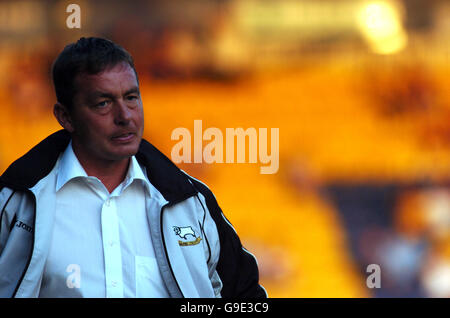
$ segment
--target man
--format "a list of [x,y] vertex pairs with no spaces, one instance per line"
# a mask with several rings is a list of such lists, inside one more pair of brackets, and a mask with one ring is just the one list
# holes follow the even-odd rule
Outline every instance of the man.
[[143,108],[137,75],[132,58],[124,49],[108,40],[97,38],[82,38],[77,42],[66,46],[53,65],[53,78],[57,100],[53,114],[64,129],[52,134],[11,165],[0,178],[0,296],[11,297],[267,297],[265,291],[258,283],[258,270],[255,258],[243,248],[236,233],[221,211],[211,191],[204,184],[183,172],[153,146],[142,138],[144,126]]

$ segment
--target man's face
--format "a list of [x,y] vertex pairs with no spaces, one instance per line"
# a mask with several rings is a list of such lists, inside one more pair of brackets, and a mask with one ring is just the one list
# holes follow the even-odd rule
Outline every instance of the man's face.
[[75,81],[77,90],[73,102],[73,107],[69,114],[71,121],[69,130],[72,134],[74,149],[78,155],[91,162],[114,161],[123,160],[137,153],[141,140],[144,126],[143,107],[136,76],[132,68],[127,63],[120,63],[106,69],[102,72],[94,75],[86,74],[79,74]]

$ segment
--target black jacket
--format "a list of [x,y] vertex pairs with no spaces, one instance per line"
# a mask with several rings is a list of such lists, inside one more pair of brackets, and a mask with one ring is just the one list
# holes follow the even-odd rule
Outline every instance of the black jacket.
[[[22,291],[25,285],[23,281],[31,270],[30,263],[36,245],[36,233],[45,229],[35,229],[36,213],[36,198],[31,189],[51,172],[58,158],[68,145],[71,136],[65,130],[61,130],[48,137],[11,165],[0,178],[0,296],[7,297],[28,293]],[[222,288],[219,294],[223,297],[267,297],[265,290],[258,284],[259,277],[257,264],[254,256],[244,249],[237,234],[222,212],[213,194],[205,184],[188,175],[173,164],[170,160],[147,141],[142,140],[136,159],[145,167],[149,180],[164,197],[168,202],[167,209],[177,206],[180,202],[194,197],[198,198],[204,214],[203,222],[206,216],[212,220],[217,230],[218,238],[218,244],[213,244],[209,241],[205,231],[205,247],[208,251],[207,263],[211,262],[211,256],[218,245],[217,261],[214,267],[220,279]],[[165,254],[172,277],[166,278],[179,287],[170,294],[174,295],[191,297],[182,292],[179,276],[174,271],[167,253],[167,249],[159,251]],[[30,230],[27,235],[22,228],[16,226],[25,211],[28,219],[27,224]],[[13,254],[14,248],[20,249],[20,255]],[[169,244],[163,234],[163,245]],[[28,202],[28,208],[23,208],[23,202]]]

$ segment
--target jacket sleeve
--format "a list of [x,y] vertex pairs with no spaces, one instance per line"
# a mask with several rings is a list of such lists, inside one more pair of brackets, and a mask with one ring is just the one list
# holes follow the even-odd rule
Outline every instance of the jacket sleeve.
[[259,283],[259,273],[256,258],[242,246],[240,239],[230,222],[226,219],[213,194],[206,185],[191,177],[190,178],[196,188],[205,198],[208,209],[216,225],[218,231],[220,243],[220,254],[218,263],[216,269],[223,285],[221,293],[221,296],[225,298],[266,298],[267,294],[265,290]]
[[14,223],[11,218],[7,213],[6,208],[14,194],[14,191],[3,187],[0,191],[0,256],[6,243],[7,238],[8,238],[11,227]]
[[0,297],[13,297],[17,291],[24,274],[31,258],[33,248],[34,234],[33,230],[28,231],[19,226],[15,226],[16,222],[25,221],[23,222],[34,226],[34,220],[32,221],[34,214],[28,213],[32,202],[28,196],[5,187],[0,192],[0,265]]

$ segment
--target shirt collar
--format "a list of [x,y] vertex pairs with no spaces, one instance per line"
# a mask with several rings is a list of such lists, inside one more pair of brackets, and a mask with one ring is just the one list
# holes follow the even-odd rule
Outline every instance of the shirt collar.
[[[86,172],[80,163],[73,150],[72,141],[70,141],[67,147],[61,156],[59,163],[57,179],[56,186],[56,191],[58,191],[68,182],[75,178],[81,177],[82,178],[89,178]],[[150,195],[152,187],[151,187],[147,177],[144,173],[135,156],[132,156],[130,162],[126,177],[122,184],[124,189],[126,187],[130,184],[135,180],[142,180]]]
[[124,184],[124,188],[128,186],[130,184],[135,180],[142,180],[143,183],[149,193],[151,193],[150,189],[152,188],[147,178],[142,169],[142,168],[135,157],[136,156],[132,156],[130,162],[126,177],[125,176]]
[[72,141],[70,141],[67,147],[61,156],[59,163],[57,179],[56,186],[56,191],[59,191],[66,183],[75,178],[80,177],[88,177],[88,176],[84,169],[81,165],[74,152],[72,146]]

